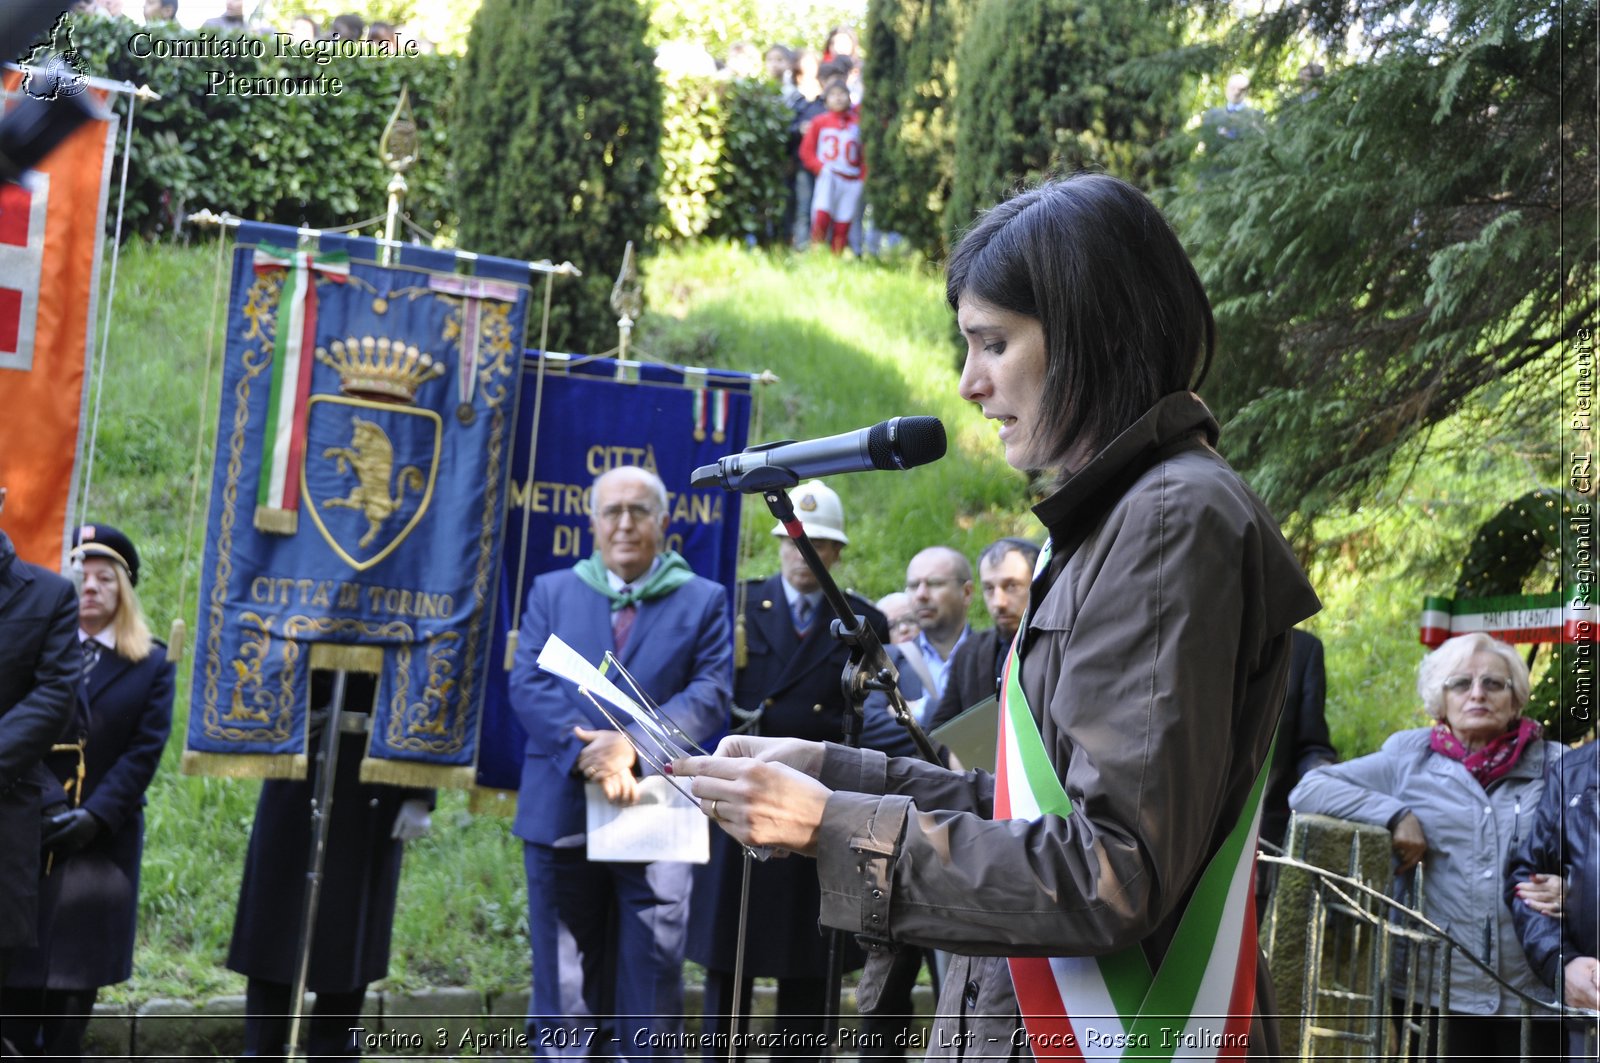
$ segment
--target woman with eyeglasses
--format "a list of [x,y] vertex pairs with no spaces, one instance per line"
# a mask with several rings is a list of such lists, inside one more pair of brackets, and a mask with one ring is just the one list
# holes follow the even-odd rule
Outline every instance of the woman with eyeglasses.
[[[1416,690],[1434,725],[1393,734],[1377,753],[1310,772],[1289,795],[1291,809],[1387,827],[1392,832],[1397,875],[1408,876],[1419,864],[1423,867],[1422,912],[1513,987],[1537,999],[1550,1000],[1551,993],[1530,970],[1510,915],[1501,898],[1507,862],[1519,839],[1530,827],[1548,769],[1564,752],[1559,744],[1542,740],[1540,724],[1521,715],[1531,692],[1528,669],[1513,647],[1480,632],[1449,639],[1421,661]],[[1459,955],[1450,965],[1448,1012],[1442,1054],[1451,1058],[1523,1059],[1520,1048],[1521,999]],[[1560,1058],[1559,1022],[1535,1021],[1532,1058]],[[1436,1012],[1440,997],[1440,956],[1435,956],[1430,1005]],[[1414,1055],[1436,1049],[1417,1045]]]

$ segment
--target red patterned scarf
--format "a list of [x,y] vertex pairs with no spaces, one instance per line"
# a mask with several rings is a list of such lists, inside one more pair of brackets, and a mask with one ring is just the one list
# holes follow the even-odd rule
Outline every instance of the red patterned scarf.
[[1532,719],[1519,718],[1516,727],[1495,738],[1475,752],[1469,752],[1465,745],[1453,734],[1445,723],[1436,724],[1431,736],[1431,750],[1462,763],[1485,790],[1493,782],[1505,776],[1517,762],[1528,743],[1542,735],[1542,726]]

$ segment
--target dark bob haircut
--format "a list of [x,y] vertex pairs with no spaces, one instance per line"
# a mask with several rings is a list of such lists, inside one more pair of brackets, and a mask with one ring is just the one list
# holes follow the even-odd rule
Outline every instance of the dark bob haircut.
[[1106,174],[1082,173],[1025,190],[982,214],[956,247],[947,266],[947,299],[954,310],[965,296],[1041,321],[1047,358],[1040,426],[1051,467],[1059,468],[1080,440],[1098,451],[1166,395],[1198,387],[1211,363],[1215,342],[1214,317],[1200,280],[1172,229],[1148,197],[1129,184]]

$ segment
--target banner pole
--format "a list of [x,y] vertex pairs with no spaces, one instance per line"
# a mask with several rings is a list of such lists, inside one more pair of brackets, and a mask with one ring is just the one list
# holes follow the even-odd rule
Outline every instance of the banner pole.
[[333,807],[340,740],[346,696],[347,671],[340,669],[333,672],[333,690],[323,725],[323,731],[316,760],[319,774],[311,805],[311,843],[302,898],[302,907],[296,955],[296,973],[291,995],[291,1019],[284,1060],[297,1059],[300,1032],[318,909]]
[[[188,213],[183,220],[192,224],[238,229],[245,219],[226,213],[218,214],[208,208]],[[582,277],[582,272],[570,262],[555,264],[546,259],[537,261],[520,261],[519,263],[533,273]],[[344,227],[318,228],[302,226],[293,227],[297,236],[313,239],[318,239],[327,234],[341,234],[370,223],[383,220],[385,216],[379,216],[367,221]],[[372,237],[366,238],[381,248],[387,246],[398,248],[406,246],[404,241]],[[458,260],[472,262],[480,258],[476,253],[457,250],[453,252]]]
[[[547,349],[553,290],[553,274],[547,273],[545,279],[540,334],[539,359],[536,377],[534,411],[529,433],[529,485],[536,483],[539,426],[541,419],[546,366],[548,359]],[[525,507],[520,516],[521,530],[516,577],[512,600],[513,613],[508,631],[503,670],[510,672],[513,667],[520,637],[520,621],[525,603],[527,552],[531,521]]]

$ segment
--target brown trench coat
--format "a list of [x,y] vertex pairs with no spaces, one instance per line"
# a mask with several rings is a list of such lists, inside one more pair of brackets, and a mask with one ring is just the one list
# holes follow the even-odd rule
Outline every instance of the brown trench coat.
[[[1140,945],[1154,966],[1162,960],[1196,880],[1238,818],[1267,753],[1284,698],[1292,626],[1318,610],[1318,601],[1272,517],[1213,448],[1218,426],[1197,396],[1176,393],[1162,400],[1035,509],[1055,544],[1051,568],[1034,583],[1021,682],[1074,810],[1068,818],[992,821],[993,778],[983,771],[960,774],[871,751],[829,746],[821,779],[833,789],[821,827],[819,857],[823,922],[878,942],[941,948],[957,954],[943,984],[929,1055],[970,1058],[1028,1056],[1007,965],[1007,955],[1096,955]],[[1256,1021],[1250,1054],[1275,1052],[1276,1035]],[[860,1005],[872,1007],[874,962],[869,962]],[[1256,1014],[1268,1013],[1263,964]]]

